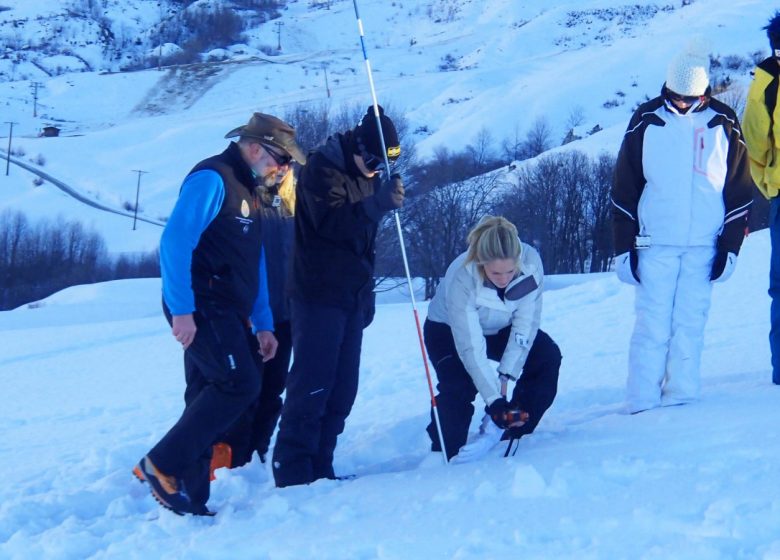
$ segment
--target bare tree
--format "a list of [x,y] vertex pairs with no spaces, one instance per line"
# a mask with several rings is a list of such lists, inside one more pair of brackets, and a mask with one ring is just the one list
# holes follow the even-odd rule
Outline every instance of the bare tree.
[[329,134],[353,129],[358,123],[365,113],[370,102],[362,103],[355,102],[341,105],[331,116]]
[[318,104],[298,104],[285,112],[284,120],[296,128],[296,141],[306,153],[323,143],[327,137],[331,125],[329,117],[329,105],[323,102]]
[[573,106],[569,110],[565,126],[566,129],[570,129],[575,128],[585,123],[585,113],[584,108],[578,104]]
[[10,299],[20,279],[16,273],[19,265],[21,247],[29,226],[28,222],[24,214],[16,213],[6,210],[0,216],[0,280],[0,309],[8,309],[12,308]]
[[522,147],[523,141],[521,137],[519,125],[516,123],[514,127],[512,136],[509,138],[505,138],[502,142],[502,152],[506,160],[512,162],[520,160],[522,156]]
[[471,156],[474,174],[483,173],[494,162],[495,158],[493,151],[493,139],[491,133],[486,127],[482,127],[477,134],[473,143],[469,144],[466,148],[466,152]]
[[[426,299],[432,297],[440,279],[444,274],[451,261],[465,249],[467,232],[485,215],[492,212],[494,193],[500,184],[496,174],[488,174],[457,183],[436,188],[426,194],[409,199],[401,214],[404,230],[408,240],[407,249],[411,265],[415,276],[423,276],[426,280]],[[392,262],[389,258],[384,262]]]
[[544,157],[539,162],[520,171],[516,185],[501,197],[499,208],[503,214],[517,225],[521,238],[535,246],[539,250],[547,273],[558,273],[585,272],[586,263],[591,259],[588,247],[593,237],[594,212],[604,213],[599,204],[603,204],[603,192],[594,187],[594,167],[587,156],[579,152],[568,152]]
[[576,105],[570,108],[564,128],[567,132],[561,142],[561,146],[573,141],[581,138],[582,137],[575,132],[576,127],[582,125],[585,121],[585,113],[583,107],[580,105]]
[[523,159],[531,158],[541,154],[552,147],[552,129],[546,117],[542,116],[534,120],[526,135],[525,139],[522,145],[521,155]]
[[591,166],[590,179],[587,184],[587,190],[585,194],[585,201],[588,212],[588,223],[590,230],[590,261],[589,272],[607,272],[613,251],[612,230],[612,206],[610,197],[615,165],[615,156],[604,153]]

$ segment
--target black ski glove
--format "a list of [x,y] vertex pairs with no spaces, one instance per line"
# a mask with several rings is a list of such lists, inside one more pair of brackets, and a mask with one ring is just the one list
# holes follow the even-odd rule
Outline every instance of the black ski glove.
[[373,196],[364,199],[363,204],[366,214],[374,221],[378,222],[384,213],[388,211],[397,209],[402,207],[404,199],[404,189],[402,179],[398,174],[394,174],[389,179],[382,181],[379,187]]
[[394,174],[387,180],[382,181],[380,188],[376,194],[380,206],[385,210],[392,210],[402,208],[405,193],[402,180],[399,174]]
[[510,405],[504,397],[500,397],[494,401],[485,409],[487,414],[489,415],[496,426],[502,429],[507,429],[511,421],[511,412]]
[[510,429],[514,423],[518,427],[528,421],[529,415],[528,413],[517,408],[513,408],[511,404],[509,404],[503,396],[493,402],[490,406],[486,407],[486,412],[491,418],[495,425],[502,429]]

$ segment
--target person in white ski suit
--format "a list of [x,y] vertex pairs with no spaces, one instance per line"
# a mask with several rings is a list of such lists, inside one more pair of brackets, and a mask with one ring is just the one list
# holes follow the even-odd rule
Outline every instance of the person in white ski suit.
[[700,393],[700,363],[704,330],[710,305],[712,283],[725,281],[732,274],[745,233],[753,186],[749,171],[746,148],[737,117],[730,107],[710,97],[709,58],[689,49],[678,54],[669,65],[661,96],[640,105],[631,119],[618,156],[612,191],[614,240],[617,276],[623,281],[636,286],[635,308],[636,320],[630,344],[626,402],[627,412],[634,413],[660,406],[678,405],[697,400]]
[[[438,378],[436,402],[448,459],[454,457],[466,442],[470,423],[474,410],[473,402],[478,392],[485,401],[486,411],[494,423],[497,436],[513,440],[533,431],[555,398],[561,357],[560,350],[551,337],[539,328],[542,304],[543,268],[541,258],[535,249],[519,240],[515,226],[503,217],[486,216],[469,234],[469,250],[453,260],[429,305],[427,318],[424,324],[424,342]],[[427,429],[435,453],[442,450],[432,410],[432,419]],[[509,380],[517,380],[510,401],[501,389],[501,383]],[[499,361],[497,370],[488,360]]]

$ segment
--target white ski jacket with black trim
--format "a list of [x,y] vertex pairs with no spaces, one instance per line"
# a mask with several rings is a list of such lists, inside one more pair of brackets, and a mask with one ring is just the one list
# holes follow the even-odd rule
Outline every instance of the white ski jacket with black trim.
[[743,240],[750,205],[752,201],[752,185],[746,148],[736,115],[728,106],[712,98],[697,109],[681,115],[660,96],[640,106],[631,119],[618,156],[612,192],[615,255],[632,249],[636,235],[649,236],[650,245],[689,246],[717,246],[721,250],[738,253]]
[[528,244],[521,243],[521,254],[517,277],[512,280],[505,290],[504,301],[500,298],[494,285],[483,279],[474,263],[465,264],[466,253],[461,254],[450,265],[429,306],[427,316],[429,320],[447,324],[451,328],[458,355],[480,394],[488,405],[501,396],[497,372],[488,361],[485,337],[511,325],[510,336],[497,371],[519,378],[539,327],[542,304],[543,268],[541,259],[537,251]]

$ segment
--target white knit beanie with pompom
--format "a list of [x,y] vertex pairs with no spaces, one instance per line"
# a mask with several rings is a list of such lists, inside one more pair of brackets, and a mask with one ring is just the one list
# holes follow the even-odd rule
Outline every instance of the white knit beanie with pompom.
[[670,90],[681,95],[692,96],[700,96],[704,94],[709,86],[709,78],[708,69],[710,64],[707,43],[703,38],[697,37],[689,43],[687,47],[673,58],[667,69],[666,87]]

